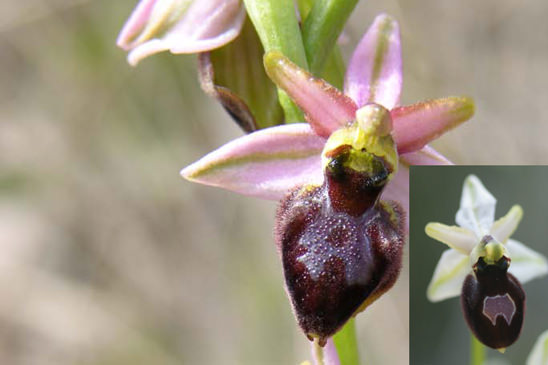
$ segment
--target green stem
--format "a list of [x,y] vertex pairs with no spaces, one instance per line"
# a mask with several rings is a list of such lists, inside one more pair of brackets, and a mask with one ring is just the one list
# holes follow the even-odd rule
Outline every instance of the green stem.
[[472,333],[471,335],[470,360],[470,364],[473,365],[483,365],[485,360],[485,347],[481,342],[480,343]]
[[316,0],[308,15],[304,21],[302,33],[304,45],[311,72],[317,76],[321,75],[326,62],[343,28],[356,5],[359,0]]
[[313,5],[313,0],[297,0],[297,4],[301,19],[306,19],[307,16],[311,9]]
[[314,342],[314,349],[315,353],[316,365],[323,365],[325,364],[324,359],[324,355],[323,348],[320,346],[318,341],[316,339]]
[[[303,68],[308,70],[308,65],[304,48],[301,34],[297,19],[293,0],[244,0],[247,12],[255,27],[265,51],[266,52],[274,50],[280,51],[293,62]],[[298,107],[294,104],[286,93],[279,89],[278,90],[279,99],[286,116],[286,123],[304,121],[302,113]]]
[[333,338],[334,343],[339,357],[340,363],[346,365],[359,365],[359,354],[357,346],[357,341],[355,323],[355,319],[351,318],[345,325]]

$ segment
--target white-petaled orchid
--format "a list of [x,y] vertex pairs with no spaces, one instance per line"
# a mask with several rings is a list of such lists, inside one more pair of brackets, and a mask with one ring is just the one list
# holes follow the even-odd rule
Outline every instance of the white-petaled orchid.
[[146,57],[156,53],[168,50],[175,54],[205,52],[222,46],[231,41],[239,34],[245,19],[245,10],[241,0],[141,0],[136,7],[118,36],[117,45],[128,52],[128,62],[133,66]]
[[470,274],[479,257],[490,258],[507,257],[511,260],[508,271],[522,283],[526,282],[548,273],[548,262],[544,256],[510,237],[514,232],[522,218],[523,210],[519,205],[514,205],[505,216],[494,221],[496,200],[483,185],[475,175],[469,175],[464,182],[460,206],[456,216],[456,222],[459,226],[451,226],[440,223],[429,223],[425,229],[427,235],[451,247],[443,253],[437,265],[432,279],[427,290],[427,296],[430,301],[436,302],[460,295],[465,278]]
[[400,166],[396,175],[385,191],[383,197],[400,202],[407,212],[408,206],[409,164],[446,164],[451,163],[426,144],[450,129],[470,118],[474,110],[473,102],[468,97],[452,97],[427,101],[407,106],[398,106],[402,83],[402,70],[401,51],[398,24],[392,17],[383,14],[378,16],[359,44],[350,61],[345,80],[346,95],[322,80],[314,77],[291,62],[278,52],[270,52],[265,57],[265,67],[270,78],[280,87],[285,90],[304,112],[307,122],[273,127],[261,130],[239,138],[212,152],[181,171],[182,176],[191,181],[224,188],[246,195],[278,200],[294,187],[309,184],[321,184],[324,178],[321,157],[322,152],[331,134],[356,120],[362,108],[374,103],[389,111],[390,126],[400,159]]

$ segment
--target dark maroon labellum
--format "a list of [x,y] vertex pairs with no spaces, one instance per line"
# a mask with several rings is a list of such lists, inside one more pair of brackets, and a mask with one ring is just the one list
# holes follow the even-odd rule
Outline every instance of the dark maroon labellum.
[[[287,290],[300,326],[310,339],[317,336],[321,345],[358,311],[378,297],[393,285],[399,273],[403,243],[403,221],[400,208],[396,203],[379,202],[378,198],[388,175],[383,167],[379,169],[379,174],[362,174],[347,169],[334,159],[326,171],[326,179],[322,186],[296,189],[283,200],[279,208],[276,229],[276,239],[281,252]],[[348,190],[352,192],[351,201],[347,197]]]
[[471,330],[478,339],[487,346],[496,349],[503,349],[514,343],[520,335],[525,311],[525,294],[518,280],[512,275],[508,273],[509,259],[503,256],[498,262],[489,265],[480,257],[474,268],[474,273],[467,276],[463,285],[461,297],[461,304],[465,318]]

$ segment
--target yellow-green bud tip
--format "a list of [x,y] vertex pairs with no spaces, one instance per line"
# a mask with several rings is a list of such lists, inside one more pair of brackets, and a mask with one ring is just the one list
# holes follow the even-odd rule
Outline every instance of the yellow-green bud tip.
[[276,84],[283,83],[284,79],[284,74],[286,78],[288,72],[295,72],[300,69],[294,64],[286,57],[279,51],[274,50],[266,53],[263,58],[264,67],[267,74]]

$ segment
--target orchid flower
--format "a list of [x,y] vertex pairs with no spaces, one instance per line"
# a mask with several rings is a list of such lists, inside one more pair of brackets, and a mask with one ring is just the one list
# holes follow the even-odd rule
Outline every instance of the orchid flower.
[[476,176],[470,175],[465,180],[459,209],[456,215],[456,222],[459,226],[450,226],[440,223],[428,223],[425,229],[427,235],[451,247],[443,253],[437,265],[432,279],[427,290],[427,296],[430,301],[435,302],[460,295],[463,283],[467,275],[472,272],[472,267],[485,249],[482,239],[488,235],[501,244],[505,254],[512,260],[508,271],[516,277],[520,282],[524,283],[548,273],[548,263],[545,257],[516,240],[510,238],[518,226],[523,216],[523,209],[518,205],[514,205],[505,216],[495,221],[495,212],[496,200]]
[[240,0],[141,0],[136,7],[118,36],[117,45],[128,52],[128,62],[133,66],[146,57],[156,53],[168,50],[175,54],[205,52],[220,47],[233,40],[239,33],[245,19],[245,10]]
[[548,273],[548,263],[545,257],[510,237],[516,229],[523,215],[522,207],[514,205],[506,215],[497,221],[494,220],[496,200],[482,184],[476,176],[470,175],[465,180],[459,209],[456,215],[456,221],[459,226],[449,226],[439,223],[429,223],[426,227],[427,235],[452,247],[443,253],[427,291],[428,298],[433,301],[438,301],[460,294],[462,311],[470,330],[481,343],[502,352],[519,338],[524,320],[526,295],[520,284]]
[[392,135],[396,143],[400,159],[400,169],[385,191],[383,198],[399,201],[407,212],[408,206],[409,172],[407,166],[417,164],[450,164],[448,160],[426,144],[445,132],[470,118],[474,110],[473,102],[468,97],[452,97],[426,101],[407,106],[398,106],[402,84],[402,66],[399,30],[396,20],[385,14],[378,16],[359,44],[350,61],[345,80],[345,94],[322,80],[314,77],[277,52],[266,53],[264,66],[272,80],[287,92],[304,112],[308,123],[298,123],[267,128],[239,138],[212,152],[181,171],[182,176],[189,180],[234,191],[246,195],[268,199],[279,200],[294,187],[306,184],[321,184],[323,180],[321,155],[330,135],[354,120],[362,107],[373,102],[390,111]]
[[[401,52],[398,25],[390,16],[379,15],[361,41],[350,62],[346,77],[345,94],[321,79],[317,79],[276,51],[267,53],[264,58],[265,69],[270,78],[291,97],[304,112],[307,122],[273,127],[257,131],[232,141],[182,170],[181,175],[189,180],[228,189],[247,195],[279,200],[283,198],[278,210],[275,236],[282,258],[287,287],[299,324],[310,340],[317,338],[321,347],[350,318],[363,310],[393,285],[399,273],[405,234],[405,212],[408,205],[408,164],[448,164],[446,159],[425,144],[468,118],[473,114],[473,102],[465,97],[439,99],[402,107],[397,107],[402,85]],[[395,201],[379,201],[386,185],[384,197]]]

